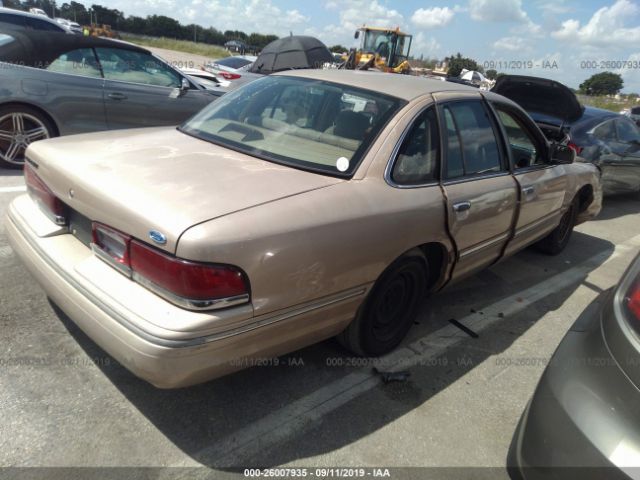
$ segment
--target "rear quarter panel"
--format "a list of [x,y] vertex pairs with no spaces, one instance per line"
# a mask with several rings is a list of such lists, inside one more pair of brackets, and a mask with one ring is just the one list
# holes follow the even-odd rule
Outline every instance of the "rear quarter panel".
[[274,311],[374,282],[385,268],[403,253],[426,242],[439,242],[451,249],[445,226],[445,210],[439,186],[402,190],[391,187],[381,178],[367,178],[360,181],[353,180],[235,213],[191,228],[184,233],[178,242],[177,255],[183,258],[237,265],[247,273],[251,283],[253,305],[256,315]]

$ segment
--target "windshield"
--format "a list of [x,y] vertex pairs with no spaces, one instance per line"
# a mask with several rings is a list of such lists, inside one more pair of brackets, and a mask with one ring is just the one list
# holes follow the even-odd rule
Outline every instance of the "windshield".
[[214,102],[186,123],[180,130],[199,138],[271,161],[296,167],[335,175],[346,176],[353,174],[364,154],[382,128],[404,103],[398,99],[374,92],[322,81],[281,76],[269,76],[252,82]]

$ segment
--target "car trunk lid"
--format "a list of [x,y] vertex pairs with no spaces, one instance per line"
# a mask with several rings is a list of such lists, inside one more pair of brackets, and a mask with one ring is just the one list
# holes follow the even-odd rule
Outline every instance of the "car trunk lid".
[[508,98],[518,104],[536,120],[543,121],[550,124],[550,120],[557,120],[557,124],[565,124],[574,122],[581,117],[584,109],[573,92],[566,86],[556,81],[543,78],[513,75],[504,75],[497,79],[492,91]]
[[174,254],[181,233],[197,224],[255,206],[335,184],[343,180],[276,164],[225,148],[191,137],[172,128],[163,127],[64,137],[36,143],[29,148],[27,155],[31,164],[37,164],[36,172],[58,198],[85,217],[105,224],[152,244],[151,231],[160,232],[166,237],[166,243],[154,245]]

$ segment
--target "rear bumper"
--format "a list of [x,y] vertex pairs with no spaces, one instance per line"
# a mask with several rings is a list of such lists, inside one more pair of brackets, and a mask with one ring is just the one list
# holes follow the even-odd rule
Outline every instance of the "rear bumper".
[[122,275],[94,256],[88,248],[71,235],[55,231],[49,236],[37,236],[38,225],[46,222],[37,208],[27,196],[20,196],[10,206],[6,221],[7,235],[12,246],[50,298],[93,340],[134,374],[160,388],[176,388],[203,382],[280,355],[330,337],[340,332],[354,316],[368,289],[364,286],[303,305],[257,317],[253,316],[251,304],[214,312],[190,312],[174,306]]
[[[601,478],[616,479],[640,478],[640,393],[624,374],[609,352],[601,331],[601,308],[595,302],[581,316],[559,345],[518,425],[509,454],[508,462],[512,479],[597,479]],[[598,302],[609,304],[601,297]]]

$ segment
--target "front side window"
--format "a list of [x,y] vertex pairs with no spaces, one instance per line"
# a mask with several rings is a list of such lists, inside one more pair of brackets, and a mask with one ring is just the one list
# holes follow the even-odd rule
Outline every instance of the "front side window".
[[180,75],[158,59],[150,55],[129,50],[112,48],[96,48],[96,52],[103,70],[105,79],[121,81],[130,83],[143,84],[155,86],[177,88],[181,86],[181,79]]
[[79,49],[68,52],[61,55],[55,60],[47,66],[47,70],[52,72],[99,78],[102,76],[96,59],[92,49],[88,48],[84,49]]
[[640,131],[636,125],[632,122],[626,119],[619,119],[615,121],[616,125],[616,128],[619,141],[626,143],[631,143],[640,142]]
[[536,146],[537,142],[533,136],[524,126],[519,118],[513,114],[499,107],[496,107],[499,119],[506,133],[515,168],[524,168],[536,165],[544,165],[544,158],[540,149]]
[[268,76],[250,83],[233,92],[225,95],[198,114],[180,129],[186,133],[222,146],[241,151],[271,161],[306,169],[344,176],[353,174],[362,157],[382,128],[404,103],[398,99],[375,92],[317,80],[279,76]]
[[501,163],[498,145],[493,127],[487,111],[480,101],[466,101],[452,103],[444,106],[443,110],[447,143],[447,178],[454,178],[463,176],[497,172],[501,171]]
[[423,184],[435,180],[437,176],[437,168],[439,157],[439,137],[435,109],[430,107],[414,122],[400,148],[392,172],[392,180],[401,185],[412,185]]

